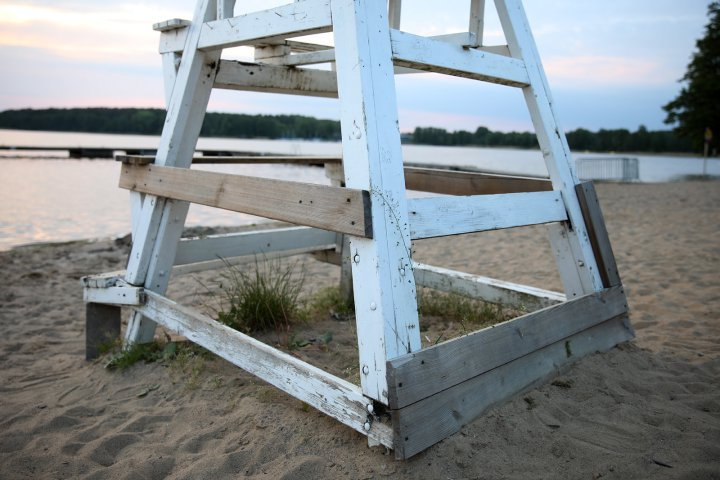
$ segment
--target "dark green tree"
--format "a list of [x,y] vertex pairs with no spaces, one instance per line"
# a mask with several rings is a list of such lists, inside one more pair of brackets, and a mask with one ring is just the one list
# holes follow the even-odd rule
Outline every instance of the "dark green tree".
[[711,148],[718,148],[720,135],[720,2],[714,1],[708,7],[709,22],[706,27],[704,36],[696,42],[697,51],[693,55],[691,61],[688,65],[686,74],[680,81],[686,84],[675,99],[663,107],[667,113],[666,124],[677,124],[676,130],[679,135],[690,139],[695,148],[699,149],[703,146],[705,129],[709,127],[714,135]]

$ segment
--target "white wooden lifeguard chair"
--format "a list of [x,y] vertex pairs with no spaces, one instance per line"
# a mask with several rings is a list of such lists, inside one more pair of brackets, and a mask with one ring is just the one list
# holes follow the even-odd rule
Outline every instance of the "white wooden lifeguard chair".
[[[124,157],[120,185],[133,193],[133,244],[126,272],[85,277],[88,357],[95,355],[99,339],[120,333],[119,304],[133,309],[125,335],[126,344],[151,341],[159,323],[366,435],[370,444],[394,448],[397,458],[405,459],[456,432],[483,411],[555,372],[560,366],[595,351],[606,350],[633,337],[625,296],[592,184],[578,182],[521,0],[494,1],[508,45],[486,46],[482,43],[484,0],[472,0],[468,32],[425,38],[400,30],[400,0],[302,0],[250,14],[233,16],[234,0],[199,0],[192,22],[174,19],[154,26],[160,31],[168,113],[156,157]],[[219,266],[218,256],[231,261],[259,253],[278,256],[319,251],[321,257],[351,265],[357,323],[361,385],[354,385],[223,325],[164,296],[171,274]],[[435,72],[507,85],[523,91],[547,167],[550,181],[506,176],[403,167],[394,80],[394,73]],[[309,159],[326,163],[334,184],[326,186],[191,170],[196,144],[212,87],[340,98],[343,159]],[[411,240],[547,223],[565,295],[412,262]],[[423,285],[500,303],[519,304],[538,310],[498,325],[427,348],[421,348],[415,285]],[[285,221],[298,227],[180,240],[189,201]],[[255,63],[220,60],[221,49],[243,45],[255,47]],[[334,48],[289,39],[320,32],[334,32]],[[452,195],[406,199],[406,188]],[[335,71],[305,67],[334,61]],[[343,255],[332,254],[342,250],[342,237],[349,239]]]

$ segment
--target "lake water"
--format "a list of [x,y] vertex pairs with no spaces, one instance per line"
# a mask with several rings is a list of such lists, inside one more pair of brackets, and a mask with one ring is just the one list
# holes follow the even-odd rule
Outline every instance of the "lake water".
[[[60,158],[61,152],[45,151],[22,152],[0,151],[0,177],[3,181],[0,190],[0,250],[27,243],[70,240],[125,235],[130,229],[128,192],[117,187],[120,166],[111,160],[79,160]],[[541,153],[536,150],[405,145],[403,149],[404,161],[414,163],[471,167],[493,172],[540,176],[547,175]],[[158,145],[158,137],[148,136],[22,131],[0,129],[0,145],[15,145],[43,147],[153,148]],[[197,148],[299,155],[341,155],[340,143],[287,140],[258,140],[201,138]],[[685,175],[702,174],[703,159],[687,157],[652,156],[629,155],[639,159],[640,182],[666,182]],[[324,184],[328,183],[321,168],[281,165],[199,165],[200,169]],[[192,204],[186,224],[190,226],[207,225],[217,226],[239,225],[265,221],[255,217]],[[709,160],[708,173],[720,176],[720,160]],[[587,154],[574,153],[576,158],[614,156],[619,155]]]

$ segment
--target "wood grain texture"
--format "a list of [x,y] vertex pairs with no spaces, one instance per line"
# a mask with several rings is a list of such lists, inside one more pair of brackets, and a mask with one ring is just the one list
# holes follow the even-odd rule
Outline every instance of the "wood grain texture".
[[517,394],[543,382],[548,377],[557,374],[559,368],[592,353],[605,351],[633,338],[634,334],[625,314],[616,317],[524,356],[404,408],[392,411],[395,455],[397,459],[406,459],[457,432],[464,426],[493,406],[503,403]]
[[388,382],[390,386],[390,407],[401,408],[474,377],[612,318],[627,312],[626,298],[621,287],[615,287],[571,301],[549,307],[485,329],[388,361]]
[[149,293],[147,303],[133,309],[138,312],[193,342],[206,348],[219,356],[339,421],[387,446],[392,447],[392,434],[389,425],[374,421],[368,432],[363,426],[368,420],[367,405],[371,402],[363,396],[359,387],[326,372],[226,326],[209,317],[154,293]]
[[333,98],[337,98],[337,83],[335,73],[330,71],[293,68],[287,66],[273,65],[261,65],[245,62],[226,60],[221,60],[217,75],[215,79],[215,88],[235,90],[298,95]]
[[621,281],[609,237],[593,182],[584,182],[579,184],[575,187],[583,214],[590,239],[603,283],[606,288],[613,286],[621,285]]
[[368,238],[372,236],[372,226],[369,214],[369,196],[367,192],[360,190],[236,175],[168,167],[123,165],[119,187],[155,195],[274,219]]
[[86,320],[85,337],[86,341],[85,350],[86,360],[91,360],[100,356],[102,347],[110,344],[120,336],[121,322],[121,310],[118,306],[95,303],[86,303]]
[[546,192],[516,193],[495,195],[451,196],[408,199],[408,204],[411,233],[411,238],[418,239],[516,227],[563,221],[567,220],[567,214],[560,192]]
[[391,39],[393,59],[396,65],[415,69],[480,80],[518,87],[526,87],[530,81],[523,60],[516,58],[511,58],[479,50],[465,48],[442,41],[419,36],[396,30],[391,30]]
[[[295,156],[255,155],[219,156],[209,155],[207,156],[194,156],[192,159],[192,164],[283,164],[314,165],[337,164],[341,163],[341,158],[336,156]],[[133,165],[149,165],[154,163],[155,157],[150,155],[118,155],[114,158],[121,163]]]
[[549,180],[526,177],[459,171],[435,168],[405,167],[405,180],[407,189],[412,190],[453,195],[476,195],[514,193],[545,191],[552,191],[552,185]]

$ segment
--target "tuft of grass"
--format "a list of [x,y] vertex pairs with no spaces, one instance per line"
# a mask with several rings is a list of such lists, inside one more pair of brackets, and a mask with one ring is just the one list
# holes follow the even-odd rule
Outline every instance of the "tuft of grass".
[[284,264],[280,260],[269,262],[265,260],[261,263],[256,260],[254,267],[249,269],[245,266],[234,266],[226,263],[226,268],[221,275],[222,281],[219,299],[220,307],[215,310],[218,321],[239,331],[246,333],[273,331],[287,333],[291,326],[304,318],[304,309],[299,297],[304,283],[304,274],[296,272],[296,263]]
[[501,306],[473,299],[450,293],[444,293],[427,289],[420,289],[418,293],[418,311],[421,316],[434,316],[459,321],[461,325],[470,324],[477,326],[484,326],[497,324],[508,319],[509,315]]
[[119,348],[116,352],[112,353],[105,366],[106,368],[124,370],[133,365],[141,361],[147,363],[151,363],[160,359],[164,349],[158,342],[155,341],[148,343],[135,344],[125,349]]
[[353,302],[348,302],[341,294],[340,289],[336,286],[324,288],[315,293],[310,300],[307,307],[308,315],[319,314],[325,314],[329,313],[335,318],[342,319],[346,319],[354,314],[354,306]]

